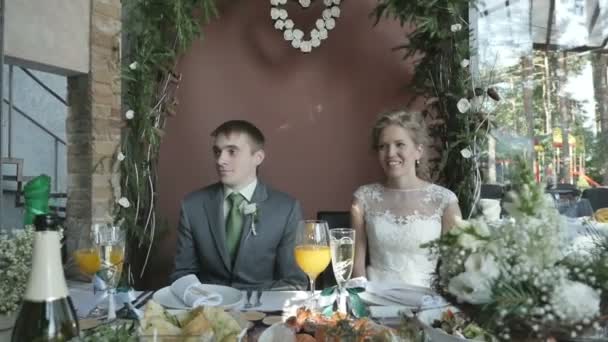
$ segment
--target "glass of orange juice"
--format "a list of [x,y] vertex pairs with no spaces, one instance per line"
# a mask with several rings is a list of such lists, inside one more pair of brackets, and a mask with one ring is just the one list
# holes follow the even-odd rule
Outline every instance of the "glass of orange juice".
[[299,222],[296,237],[294,253],[296,262],[303,272],[307,274],[310,282],[311,300],[311,306],[314,307],[315,281],[318,275],[326,269],[331,261],[331,256],[329,242],[329,231],[327,221],[311,220],[304,220]]

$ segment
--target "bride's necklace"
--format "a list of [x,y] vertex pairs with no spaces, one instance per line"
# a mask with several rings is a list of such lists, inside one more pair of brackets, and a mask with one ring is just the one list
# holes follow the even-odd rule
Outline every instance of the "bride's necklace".
[[[313,48],[319,47],[322,41],[328,38],[328,31],[333,29],[336,24],[336,20],[340,15],[340,4],[341,0],[323,0],[326,8],[322,11],[322,17],[316,20],[314,28],[310,30],[307,34],[302,30],[295,26],[293,20],[289,19],[289,15],[286,9],[281,7],[287,3],[287,0],[270,0],[271,7],[270,16],[274,22],[274,26],[277,30],[282,31],[284,39],[291,42],[291,46],[305,53],[311,52]],[[298,0],[299,4],[304,8],[308,8],[311,4],[311,0]]]

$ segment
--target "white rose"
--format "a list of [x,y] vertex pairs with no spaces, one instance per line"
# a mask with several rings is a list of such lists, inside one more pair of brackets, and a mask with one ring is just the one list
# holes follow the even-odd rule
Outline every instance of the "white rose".
[[468,159],[472,157],[473,155],[472,151],[471,151],[468,147],[461,150],[460,153],[463,158]]
[[453,24],[453,26],[452,24],[450,28],[452,33],[453,31],[454,33],[460,31],[462,29],[462,25],[460,24]]
[[118,204],[124,208],[128,208],[130,207],[130,203],[128,199],[126,197],[122,197],[118,200]]
[[448,287],[448,291],[457,297],[458,301],[473,304],[482,304],[492,302],[492,292],[490,284],[490,281],[478,273],[468,272],[464,272],[453,278],[449,282]]
[[283,20],[287,19],[288,15],[288,12],[284,9],[280,9],[279,11],[279,15],[280,19],[284,19]]
[[299,0],[300,5],[305,8],[309,7],[311,3],[311,0]]
[[278,0],[279,4],[285,5],[287,2],[287,0]]
[[320,30],[325,28],[325,21],[322,19],[317,19],[315,24],[317,28],[318,29]]
[[304,32],[299,29],[295,29],[294,31],[293,29],[293,39],[301,41],[302,40],[304,36]]
[[133,119],[135,114],[133,110],[128,110],[125,114],[126,119],[129,120]]
[[330,9],[327,9],[323,10],[322,14],[322,18],[325,20],[327,20],[331,18],[332,16],[331,11]]
[[465,67],[469,66],[470,62],[468,59],[463,59],[460,64],[462,68],[467,68]]
[[314,39],[318,39],[319,37],[319,31],[316,29],[312,29],[310,33],[311,38]]
[[291,19],[287,19],[284,23],[284,27],[287,29],[292,29],[294,27],[294,23]]
[[129,65],[129,69],[134,70],[136,70],[138,66],[138,62],[136,61],[134,62],[133,62]]
[[241,210],[244,215],[248,215],[253,214],[257,212],[257,204],[255,203],[247,203],[249,204],[244,204],[241,209]]
[[319,30],[319,38],[322,40],[324,40],[328,38],[328,33],[327,29],[324,28]]
[[325,26],[327,30],[331,30],[336,27],[335,26],[336,24],[335,19],[331,18],[325,20]]
[[465,271],[473,273],[479,273],[483,275],[490,280],[495,280],[500,275],[500,271],[498,263],[496,263],[494,256],[489,254],[474,253],[469,256],[465,262]]
[[285,25],[283,21],[281,20],[276,20],[274,25],[275,29],[281,30],[283,29]]
[[290,29],[286,29],[284,32],[284,38],[286,41],[290,41],[294,39],[293,31]]
[[319,47],[321,43],[321,40],[318,38],[313,38],[311,41],[311,46],[317,48],[315,47]]
[[470,234],[464,233],[465,234],[460,234],[458,238],[458,244],[462,247],[468,249],[474,250],[484,245],[486,243],[483,241],[478,239],[474,236]]
[[458,101],[457,106],[458,110],[462,113],[466,113],[471,107],[471,105],[469,101],[465,98],[463,98]]
[[301,45],[301,40],[297,39],[294,38],[291,42],[292,47],[297,48],[295,49],[299,49]]
[[556,287],[550,299],[550,303],[556,311],[560,312],[564,315],[563,319],[574,321],[580,321],[584,319],[590,319],[595,317],[599,314],[600,304],[600,295],[594,289],[587,285],[580,282],[567,280],[563,280],[561,284]]
[[277,8],[273,8],[275,7],[271,8],[270,15],[273,20],[277,20],[280,16],[280,10]]
[[475,233],[482,237],[486,237],[490,236],[490,230],[485,221],[477,221],[473,226]]
[[120,151],[117,155],[117,160],[119,161],[123,161],[125,159],[125,155],[121,152]]
[[305,53],[311,52],[312,49],[310,41],[302,41],[300,46],[300,50]]
[[335,5],[339,5],[341,2],[341,0],[333,0],[333,2]]
[[331,15],[336,18],[340,17],[340,8],[337,6],[333,6],[335,7],[331,7],[330,12],[331,10]]
[[270,0],[270,4],[273,6],[277,6],[279,5],[279,1],[277,0]]
[[332,5],[332,0],[325,0],[323,1],[325,6],[328,7]]

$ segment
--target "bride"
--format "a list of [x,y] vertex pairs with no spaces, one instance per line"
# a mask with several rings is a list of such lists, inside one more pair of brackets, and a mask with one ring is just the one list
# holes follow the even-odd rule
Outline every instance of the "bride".
[[[356,190],[351,210],[351,220],[356,233],[354,276],[365,276],[371,281],[390,281],[426,287],[430,287],[432,274],[438,261],[430,255],[428,249],[420,248],[420,244],[436,239],[452,227],[461,215],[456,195],[448,189],[422,180],[426,175],[426,161],[424,148],[427,144],[428,137],[421,116],[414,113],[399,111],[383,114],[378,118],[372,132],[373,146],[385,175],[384,182],[364,185]],[[366,268],[366,259],[369,251],[369,263]]]

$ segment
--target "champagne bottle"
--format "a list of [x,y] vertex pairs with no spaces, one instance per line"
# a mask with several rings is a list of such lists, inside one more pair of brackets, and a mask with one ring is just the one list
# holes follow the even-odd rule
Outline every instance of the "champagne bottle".
[[36,215],[34,222],[35,228],[32,264],[32,268],[27,287],[12,335],[12,342],[31,342],[35,341],[46,342],[67,341],[79,335],[79,327],[74,308],[69,295],[61,261],[60,248],[60,237],[56,218],[50,214]]

